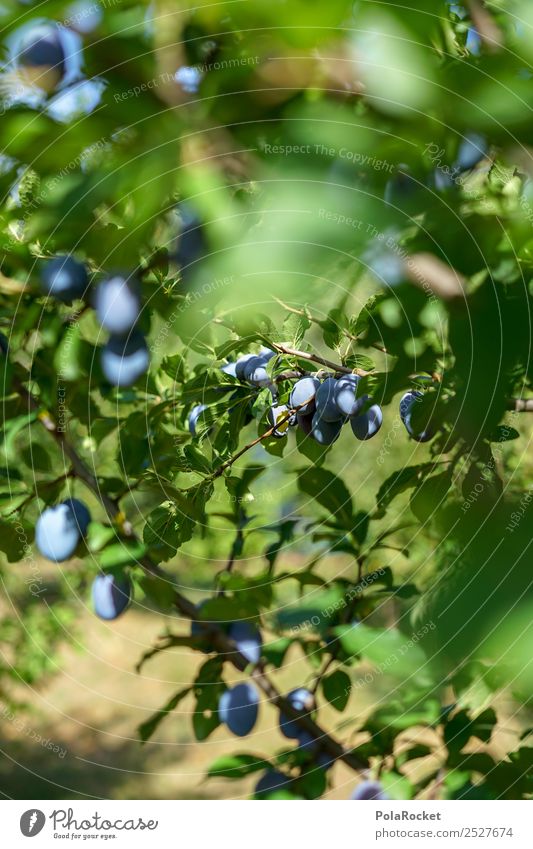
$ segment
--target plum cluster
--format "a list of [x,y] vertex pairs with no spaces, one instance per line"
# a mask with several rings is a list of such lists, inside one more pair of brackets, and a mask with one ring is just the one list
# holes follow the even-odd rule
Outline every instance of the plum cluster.
[[[235,362],[226,364],[220,368],[225,373],[251,386],[270,389],[272,400],[267,416],[274,438],[286,437],[291,427],[298,426],[307,435],[323,446],[331,445],[337,440],[344,424],[349,422],[353,435],[360,441],[369,440],[377,434],[383,424],[383,413],[381,407],[367,394],[360,390],[361,377],[355,374],[343,374],[339,376],[328,376],[322,379],[312,374],[304,375],[293,384],[288,404],[279,404],[277,390],[268,372],[267,365],[276,354],[268,349],[263,349],[257,354],[248,354],[241,357]],[[399,409],[401,419],[409,435],[418,442],[428,441],[434,434],[429,428],[417,434],[412,425],[412,414],[415,404],[423,398],[424,393],[418,390],[410,390],[402,396]],[[195,404],[188,414],[188,424],[191,435],[196,436],[199,417],[209,408],[204,404]]]
[[[106,379],[112,386],[129,387],[147,370],[149,363],[148,348],[143,334],[137,327],[141,309],[141,293],[138,281],[116,273],[104,279],[96,289],[93,299],[93,305],[101,327],[110,333],[109,339],[101,350],[101,368]],[[49,260],[43,267],[41,275],[41,285],[44,292],[62,302],[69,304],[74,300],[85,298],[90,287],[86,266],[69,254]]]

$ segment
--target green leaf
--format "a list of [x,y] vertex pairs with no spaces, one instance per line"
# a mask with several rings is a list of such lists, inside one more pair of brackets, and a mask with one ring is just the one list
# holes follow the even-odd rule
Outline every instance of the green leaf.
[[518,439],[520,435],[516,429],[506,425],[499,425],[488,437],[490,442],[500,443],[513,440]]
[[346,706],[348,702],[351,690],[351,683],[350,678],[346,673],[341,670],[337,670],[330,675],[322,679],[322,690],[325,697],[328,701],[337,711],[342,712]]
[[282,338],[289,341],[288,346],[298,350],[303,340],[306,332],[312,324],[306,316],[291,313],[284,319]]
[[433,468],[433,464],[428,463],[420,465],[405,467],[392,473],[379,488],[376,498],[377,509],[380,516],[385,515],[386,509],[390,504],[398,495],[407,490],[415,487],[421,478]]
[[153,735],[160,724],[178,705],[191,691],[191,686],[186,688],[173,695],[163,708],[154,713],[150,718],[141,724],[138,728],[139,737],[142,743],[146,743]]
[[451,474],[447,471],[444,473],[430,477],[420,483],[411,496],[410,501],[410,506],[412,511],[418,520],[423,523],[431,519],[438,510],[443,506],[447,494],[451,485]]
[[33,539],[34,532],[33,526],[26,522],[18,519],[12,522],[7,520],[0,520],[0,551],[4,552],[9,563],[21,561],[26,551],[26,545],[29,545]]
[[410,637],[395,629],[384,629],[372,628],[362,623],[358,623],[356,627],[348,626],[338,626],[334,628],[334,633],[339,636],[342,647],[350,655],[364,658],[370,660],[377,668],[378,674],[386,674],[402,680],[411,677],[421,683],[429,685],[432,680],[431,669],[416,636]]
[[270,768],[269,762],[262,759],[258,756],[247,754],[237,754],[233,755],[224,755],[216,759],[210,766],[207,773],[208,777],[235,779],[239,779],[258,771]]
[[353,505],[350,493],[342,480],[328,470],[316,468],[310,468],[299,473],[298,484],[300,490],[313,498],[333,516],[339,524],[347,530],[351,530],[353,523]]
[[112,569],[136,564],[146,553],[146,547],[141,541],[124,539],[124,540],[112,544],[106,547],[99,555],[99,563],[102,569]]
[[143,590],[149,599],[155,603],[158,608],[165,610],[172,608],[174,603],[175,595],[175,589],[172,583],[160,577],[146,576],[141,579],[140,583]]
[[218,656],[208,660],[203,664],[198,673],[194,683],[193,691],[196,697],[196,703],[193,718],[193,730],[197,740],[204,741],[220,724],[218,713],[218,705],[220,697],[226,688],[221,679],[223,662]]
[[378,310],[380,305],[389,295],[388,291],[382,291],[370,297],[356,318],[350,321],[349,328],[351,334],[357,336],[364,334],[368,330],[372,328],[372,319],[374,314]]
[[292,644],[292,639],[288,638],[280,638],[273,640],[269,640],[263,647],[262,653],[267,663],[271,664],[275,668],[280,668],[283,664],[284,658],[288,650]]
[[471,737],[475,737],[486,743],[490,741],[497,719],[494,709],[490,708],[480,713],[476,718],[471,718],[466,710],[461,710],[454,714],[446,723],[444,727],[444,740],[448,750],[457,752],[461,751],[468,742]]

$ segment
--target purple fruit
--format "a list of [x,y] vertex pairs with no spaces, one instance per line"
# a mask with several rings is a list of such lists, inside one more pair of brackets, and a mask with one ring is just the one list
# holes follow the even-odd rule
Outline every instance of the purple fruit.
[[[60,29],[53,25],[41,25],[32,30],[22,43],[17,57],[19,65],[25,68],[52,69],[59,80],[64,74],[66,57]],[[35,81],[39,84],[39,78]]]
[[375,436],[381,427],[383,420],[383,416],[381,408],[377,405],[373,405],[366,412],[350,420],[352,430],[357,439],[362,440],[367,440]]
[[[291,423],[291,419],[287,417],[289,413],[289,408],[285,405],[273,405],[268,411],[267,415],[270,426],[275,428],[272,435],[277,438],[281,438],[286,437]],[[277,422],[284,422],[278,426],[277,428]]]
[[364,398],[357,399],[357,388],[360,381],[360,377],[356,375],[346,375],[337,380],[334,394],[335,402],[339,410],[344,416],[353,417],[358,415],[365,402]]
[[297,415],[297,423],[301,430],[308,436],[312,434],[312,429],[313,415],[303,415],[299,413]]
[[314,413],[315,409],[315,396],[320,386],[320,382],[317,378],[311,377],[304,377],[297,381],[294,385],[291,392],[289,404],[291,408],[301,407],[298,411],[298,415],[308,415]]
[[95,297],[95,309],[100,324],[111,333],[117,335],[124,335],[129,332],[138,319],[141,307],[141,300],[139,284],[134,280],[129,280],[119,275],[117,275],[103,281],[97,289]]
[[[286,697],[287,700],[293,708],[304,716],[308,716],[315,706],[314,698],[311,692],[304,688],[298,688],[288,693]],[[305,730],[302,730],[299,724],[296,720],[281,713],[280,716],[280,729],[283,735],[290,739],[300,739],[301,735],[306,734]]]
[[315,398],[316,412],[322,421],[330,423],[339,421],[343,418],[343,414],[338,407],[335,398],[337,382],[334,378],[326,378],[321,385],[317,389]]
[[238,651],[251,663],[255,665],[259,662],[261,656],[262,646],[262,639],[259,631],[254,625],[247,622],[237,622],[232,624],[229,630],[229,637],[236,643]]
[[367,780],[358,784],[350,798],[353,800],[388,800],[389,796],[385,794],[384,790],[380,782],[372,780]]
[[263,799],[269,798],[279,793],[287,790],[290,785],[290,779],[283,774],[275,770],[267,770],[256,785],[254,793],[256,797]]
[[135,331],[128,337],[112,336],[101,350],[101,362],[103,373],[110,384],[120,387],[131,386],[147,370],[149,363],[149,354],[144,337],[139,331]]
[[189,414],[188,419],[188,424],[191,435],[196,436],[196,426],[199,418],[202,413],[208,408],[207,405],[199,404],[194,406]]
[[48,261],[44,266],[41,273],[41,285],[44,292],[65,303],[69,303],[73,300],[83,297],[88,285],[88,277],[85,265],[69,255],[62,255]]
[[218,711],[220,720],[226,724],[230,731],[237,736],[243,737],[250,733],[256,723],[258,714],[259,696],[254,686],[249,683],[241,683],[225,691],[219,699]]
[[422,443],[432,439],[433,433],[428,429],[416,434],[414,433],[411,421],[413,408],[415,403],[419,403],[424,396],[423,392],[417,390],[413,390],[405,393],[401,398],[399,408],[400,416],[408,433],[414,440]]
[[111,574],[97,575],[92,586],[92,597],[95,614],[100,618],[107,621],[115,620],[124,612],[130,603],[132,592],[132,587],[129,578],[125,577],[117,577]]
[[312,418],[311,435],[320,445],[330,445],[334,443],[339,436],[342,428],[343,422],[342,420],[334,422],[327,422],[322,420],[317,410]]
[[50,507],[44,510],[36,523],[35,538],[36,545],[41,554],[48,559],[55,562],[62,562],[69,559],[74,553],[81,538],[85,533],[90,520],[90,515],[85,505],[75,499],[70,499],[65,502],[54,507]]

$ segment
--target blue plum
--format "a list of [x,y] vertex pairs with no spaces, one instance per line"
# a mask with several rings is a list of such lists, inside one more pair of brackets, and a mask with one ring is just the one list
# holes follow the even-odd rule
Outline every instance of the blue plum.
[[481,135],[477,133],[468,133],[460,144],[456,160],[456,167],[462,171],[468,171],[474,168],[481,160],[485,158],[488,152],[488,147],[486,139]]
[[329,422],[323,421],[318,412],[317,412],[312,416],[311,429],[311,436],[321,445],[330,445],[334,443],[339,436],[342,429],[343,421]]
[[243,737],[250,733],[256,723],[258,714],[259,697],[257,691],[251,683],[241,683],[225,691],[219,699],[218,711],[220,720],[226,724],[230,731],[237,736]]
[[149,354],[144,336],[138,331],[134,331],[129,337],[125,338],[117,336],[112,336],[101,350],[101,362],[103,373],[110,384],[121,387],[130,386],[147,370],[149,363]]
[[300,407],[298,415],[308,415],[314,413],[315,409],[315,396],[320,386],[320,382],[317,378],[311,377],[304,377],[297,381],[294,385],[291,392],[289,404],[291,408]]
[[276,798],[276,794],[281,794],[289,788],[291,782],[289,778],[280,772],[275,770],[268,770],[263,775],[255,787],[254,795],[260,799],[264,799],[272,797]]
[[[315,706],[313,694],[305,688],[298,688],[291,691],[287,694],[286,699],[293,708],[304,716],[308,716]],[[305,735],[310,735],[302,729],[297,721],[281,713],[280,716],[280,729],[283,735],[290,739],[306,739]]]
[[308,436],[312,434],[312,429],[313,415],[301,415],[299,412],[297,415],[297,423],[301,430]]
[[315,397],[316,412],[322,421],[331,423],[340,421],[343,417],[343,413],[339,409],[335,400],[335,395],[337,383],[335,379],[330,377],[325,379],[317,389]]
[[35,542],[40,553],[49,560],[56,562],[62,562],[69,559],[74,553],[81,538],[85,534],[91,516],[85,505],[75,499],[70,499],[54,507],[49,507],[42,512],[36,524],[35,535]]
[[272,382],[266,367],[270,359],[274,356],[273,351],[268,354],[264,354],[251,357],[246,363],[243,370],[243,376],[245,380],[253,385],[261,387],[269,386]]
[[139,316],[141,305],[140,289],[137,281],[127,279],[120,275],[116,275],[103,281],[96,290],[95,301],[95,309],[100,324],[112,334],[121,336],[129,332],[136,322]]
[[246,354],[238,358],[235,364],[235,375],[238,379],[242,381],[246,378],[244,376],[246,364],[256,355],[252,354]]
[[388,180],[386,184],[384,196],[385,201],[389,204],[408,214],[415,214],[423,208],[425,198],[424,187],[412,174],[408,165],[402,163],[398,165],[395,175]]
[[197,423],[200,416],[208,407],[204,404],[195,405],[189,414],[188,419],[188,425],[191,435],[195,436]]
[[220,367],[221,371],[226,374],[233,377],[237,377],[236,372],[236,362],[230,362]]
[[355,375],[345,375],[337,380],[334,395],[336,404],[341,413],[345,416],[352,417],[357,416],[365,402],[363,398],[357,399],[357,388],[360,381],[359,376]]
[[132,588],[130,580],[126,576],[118,577],[111,574],[103,574],[97,576],[93,582],[91,591],[94,610],[97,616],[102,619],[108,621],[114,620],[120,616],[126,609],[129,605],[132,593]]
[[230,638],[236,643],[238,651],[252,664],[257,664],[261,658],[262,644],[261,635],[259,631],[253,624],[243,621],[239,621],[231,625],[229,632]]
[[433,434],[431,430],[427,429],[419,433],[414,432],[411,421],[413,408],[416,403],[419,403],[424,396],[424,393],[418,390],[413,390],[405,393],[400,400],[399,410],[401,419],[409,435],[416,441],[422,443],[428,441],[432,438]]
[[352,430],[357,439],[362,440],[368,440],[377,434],[381,427],[383,420],[383,416],[381,408],[375,403],[364,413],[349,420]]
[[41,272],[41,286],[44,292],[65,303],[69,303],[73,300],[83,297],[88,285],[88,277],[85,265],[69,255],[62,255],[48,261],[44,266]]
[[393,287],[398,285],[404,281],[406,276],[405,267],[405,263],[401,255],[401,250],[394,251],[393,249],[386,246],[381,242],[376,242],[369,245],[364,252],[361,259],[379,280],[389,286]]
[[350,798],[353,800],[388,800],[389,796],[385,792],[380,782],[373,780],[366,780],[357,785]]
[[33,28],[23,40],[19,48],[17,59],[19,67],[31,72],[30,80],[41,88],[48,90],[52,89],[65,74],[66,66],[66,55],[60,29],[56,25],[44,24]]
[[175,259],[181,267],[182,277],[187,278],[190,274],[195,264],[207,254],[207,248],[202,220],[189,203],[180,203],[178,209],[180,220],[178,241],[175,251]]
[[[277,438],[282,438],[287,436],[289,428],[291,425],[291,418],[286,418],[289,413],[289,408],[285,405],[273,405],[268,411],[267,417],[270,425],[272,427],[276,426],[272,435]],[[284,422],[277,427],[277,422]]]
[[70,508],[75,518],[81,536],[85,536],[87,532],[88,526],[91,520],[90,512],[83,502],[74,498],[66,500],[64,503]]

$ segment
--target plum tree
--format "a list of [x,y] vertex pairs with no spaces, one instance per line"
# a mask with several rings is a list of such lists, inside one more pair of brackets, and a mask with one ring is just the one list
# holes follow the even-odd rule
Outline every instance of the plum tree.
[[257,721],[259,702],[259,696],[255,687],[250,682],[244,682],[224,691],[219,700],[218,710],[220,720],[225,723],[232,733],[241,737],[248,735],[254,727]]
[[106,379],[114,386],[125,387],[133,385],[141,375],[145,373],[149,364],[149,354],[144,336],[138,331],[133,331],[128,337],[112,336],[101,350],[101,360],[102,370]]
[[94,610],[97,616],[102,619],[107,621],[114,620],[120,616],[126,610],[130,603],[132,595],[132,587],[130,579],[126,575],[118,576],[108,572],[107,574],[97,575],[93,582],[91,592]]
[[74,300],[83,297],[88,287],[88,277],[85,265],[70,255],[62,255],[50,260],[43,266],[41,273],[41,285],[44,292],[65,303],[70,303]]
[[69,559],[74,553],[81,539],[85,535],[90,519],[89,511],[83,503],[75,499],[70,499],[54,507],[46,508],[39,517],[36,524],[35,539],[37,547],[41,554],[48,559],[57,562],[62,562]]
[[353,432],[357,439],[362,440],[367,440],[375,436],[381,428],[383,420],[383,415],[380,405],[374,404],[365,412],[355,417],[350,419],[350,424]]
[[383,787],[379,781],[371,780],[366,780],[357,785],[350,798],[353,800],[386,800],[390,798],[384,791]]
[[115,275],[101,282],[95,292],[95,309],[100,324],[112,334],[122,336],[128,333],[138,320],[141,306],[140,289],[137,281],[120,275]]
[[289,405],[293,408],[299,407],[298,412],[300,416],[305,416],[314,413],[315,409],[315,396],[320,386],[320,382],[317,378],[309,376],[310,377],[303,377],[294,384],[291,391]]
[[[305,688],[296,688],[288,693],[286,699],[293,709],[303,715],[308,715],[315,709],[315,702],[313,694]],[[310,736],[306,730],[301,728],[297,720],[280,713],[280,729],[283,735],[290,739],[305,740]]]
[[[317,798],[350,768],[356,782],[373,777],[406,797],[529,797],[533,783],[530,752],[517,719],[516,748],[501,760],[489,738],[499,721],[498,677],[521,708],[528,703],[527,660],[506,635],[507,622],[532,606],[526,415],[532,408],[530,245],[533,189],[527,109],[532,77],[524,66],[531,48],[502,3],[407,4],[338,3],[314,4],[312,26],[300,14],[305,2],[237,3],[182,10],[172,20],[135,2],[116,3],[84,40],[83,57],[91,79],[70,63],[88,19],[69,4],[49,4],[64,23],[41,26],[37,3],[15,0],[2,4],[3,47],[2,96],[0,329],[2,405],[0,484],[0,577],[14,604],[0,604],[0,633],[12,636],[9,663],[0,668],[0,692],[11,702],[10,679],[29,682],[44,664],[42,643],[67,638],[66,615],[88,580],[97,614],[111,621],[125,609],[134,585],[166,624],[141,662],[177,647],[189,676],[138,729],[143,741],[183,715],[181,699],[192,706],[192,735],[203,742],[224,722],[239,735],[254,730],[260,694],[276,739],[230,748],[208,774],[239,779],[259,771],[258,798]],[[36,524],[36,549],[58,563],[84,555],[37,597],[25,582],[36,577],[29,549]],[[491,634],[523,668],[511,673]],[[381,794],[359,785],[354,799]],[[224,61],[209,67],[214,45]],[[379,667],[379,680],[362,670]]]
[[261,635],[258,629],[251,623],[244,621],[238,621],[230,626],[229,633],[230,638],[235,642],[238,650],[249,662],[255,665],[259,663],[261,657],[262,645]]

